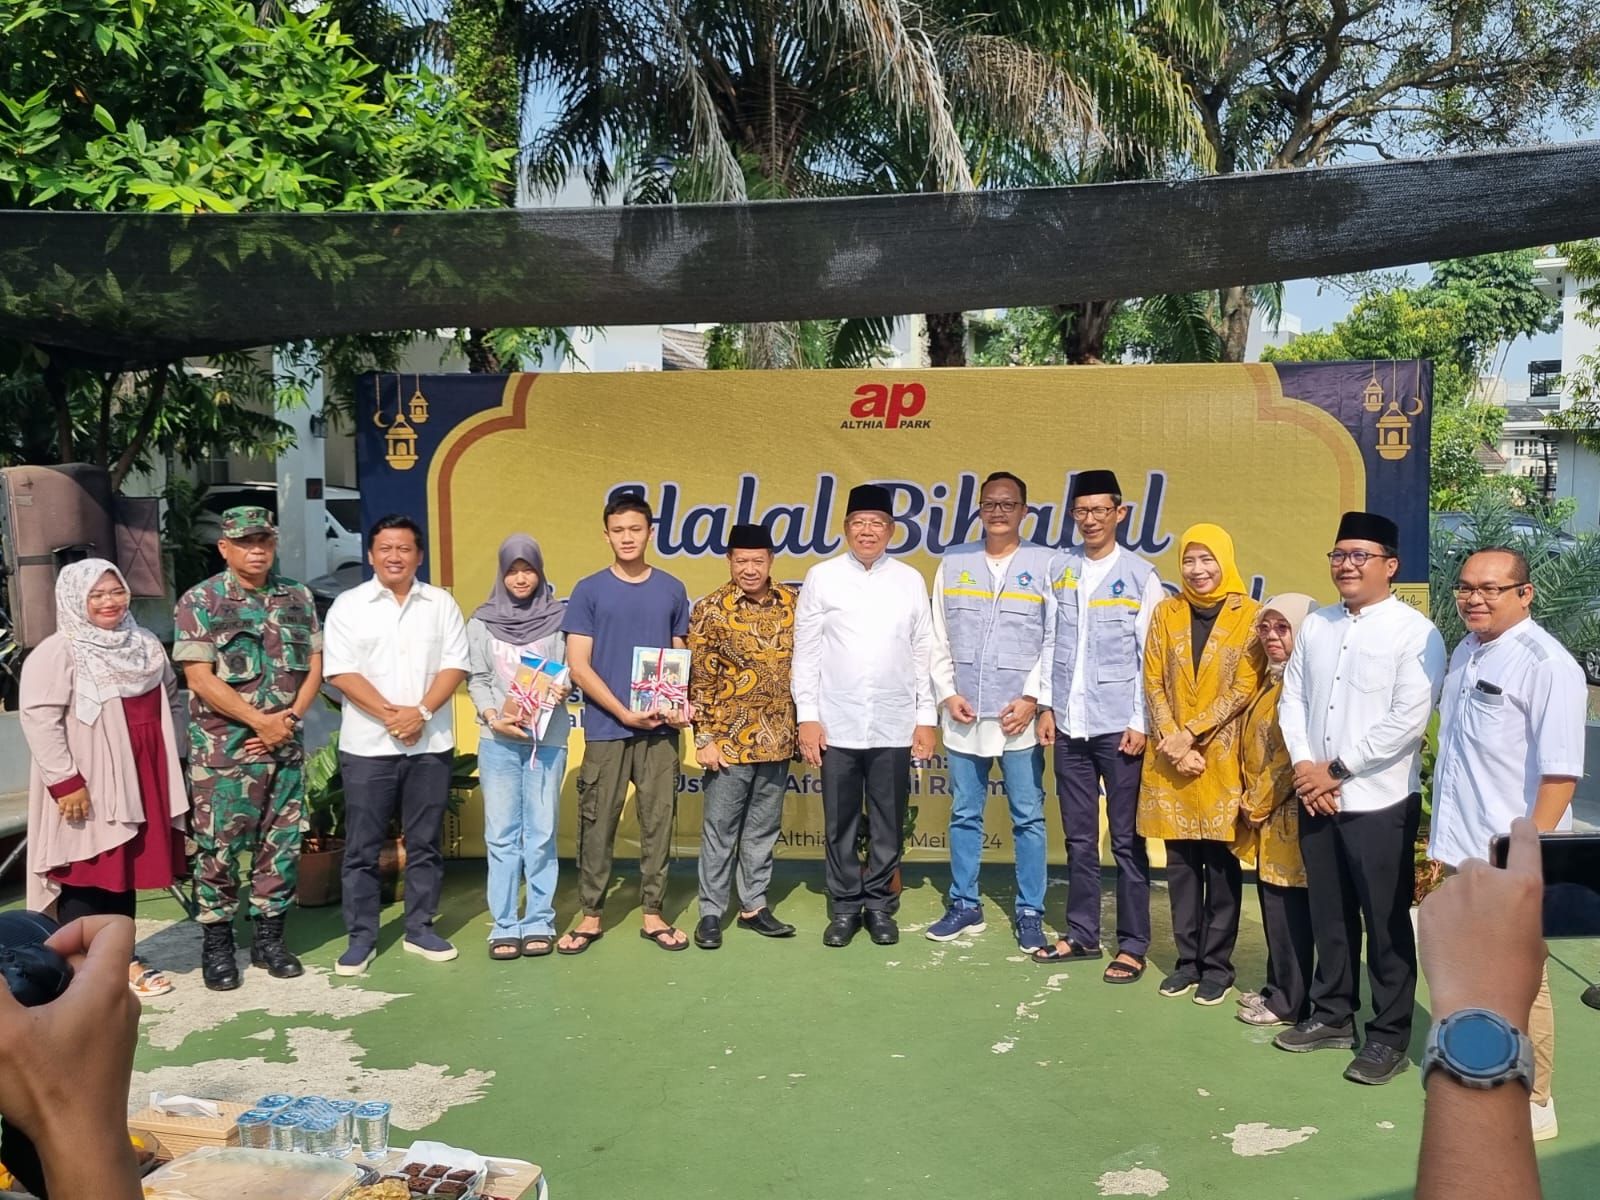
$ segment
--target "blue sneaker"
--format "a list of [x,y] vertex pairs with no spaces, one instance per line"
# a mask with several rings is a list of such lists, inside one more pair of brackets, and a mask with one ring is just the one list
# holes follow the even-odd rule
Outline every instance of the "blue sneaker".
[[1019,947],[1026,952],[1030,953],[1044,948],[1047,944],[1042,923],[1042,914],[1030,909],[1022,909],[1017,913],[1014,923],[1015,931]]
[[966,933],[982,933],[986,928],[981,906],[964,906],[952,903],[947,907],[945,915],[926,930],[926,937],[932,940],[944,942],[953,940]]
[[375,946],[365,943],[352,943],[336,962],[335,973],[340,976],[357,976],[364,973],[376,954]]
[[403,947],[408,952],[417,954],[431,961],[441,962],[453,960],[458,956],[458,952],[452,944],[431,931],[415,936],[404,938]]

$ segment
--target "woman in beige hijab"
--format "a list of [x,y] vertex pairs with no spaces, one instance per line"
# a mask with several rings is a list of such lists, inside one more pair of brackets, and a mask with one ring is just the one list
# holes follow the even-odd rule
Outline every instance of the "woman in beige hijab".
[[1267,673],[1244,714],[1239,745],[1244,790],[1233,848],[1244,864],[1256,863],[1258,894],[1268,951],[1267,980],[1259,992],[1243,992],[1239,999],[1238,1020],[1257,1026],[1293,1025],[1309,1014],[1308,995],[1315,956],[1305,874],[1298,843],[1298,804],[1293,785],[1293,768],[1276,720],[1283,675],[1302,621],[1318,605],[1312,597],[1295,592],[1267,598],[1257,615],[1255,629],[1267,659]]
[[[115,565],[101,558],[65,565],[56,582],[57,631],[39,644],[25,661],[20,682],[21,726],[32,756],[29,803],[27,904],[38,911],[52,909],[63,924],[84,916],[106,914],[133,915],[137,889],[164,889],[187,872],[183,841],[188,809],[175,733],[182,719],[174,673],[161,643],[131,617],[127,582]],[[144,998],[169,992],[174,985],[160,972],[135,959],[130,967],[130,987]]]

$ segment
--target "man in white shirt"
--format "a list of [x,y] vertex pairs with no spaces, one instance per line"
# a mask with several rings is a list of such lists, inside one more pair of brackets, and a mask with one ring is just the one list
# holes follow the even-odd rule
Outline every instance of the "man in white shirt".
[[[900,862],[912,756],[924,760],[933,753],[935,709],[929,678],[931,618],[927,588],[918,571],[889,557],[892,498],[886,487],[863,484],[850,490],[845,521],[846,552],[809,569],[796,611],[792,682],[802,759],[821,770],[826,830],[826,870],[831,918],[823,943],[842,948],[865,923],[874,942],[884,946],[898,941],[892,878]],[[857,854],[857,838],[864,804],[868,815],[869,855],[864,870]]]
[[1046,882],[1046,852],[1042,786],[1043,754],[1034,729],[1041,695],[1049,702],[1042,668],[1052,612],[1049,583],[1050,549],[1020,540],[1020,523],[1027,513],[1025,482],[1011,473],[997,472],[986,478],[978,496],[984,539],[949,548],[936,570],[933,590],[931,671],[934,696],[939,704],[952,793],[949,839],[952,881],[946,913],[925,932],[929,940],[944,941],[986,929],[977,889],[989,776],[998,758],[1012,820],[1016,879],[1015,928],[1019,946],[1030,953],[1045,946],[1042,921]]
[[[1475,552],[1464,562],[1455,589],[1456,604],[1469,633],[1454,650],[1441,701],[1438,753],[1434,769],[1430,854],[1453,871],[1469,858],[1487,858],[1491,838],[1508,834],[1513,819],[1530,817],[1541,832],[1572,829],[1571,800],[1584,768],[1585,726],[1588,696],[1584,672],[1570,653],[1529,616],[1534,590],[1526,557],[1515,549],[1497,547]],[[1542,975],[1528,1031],[1534,1045],[1535,1075],[1530,1101],[1534,1140],[1550,1140],[1558,1133],[1551,1088],[1555,1028],[1547,978]]]
[[1064,936],[1052,947],[1033,954],[1043,963],[1101,958],[1100,800],[1103,787],[1111,852],[1117,867],[1117,953],[1102,975],[1105,983],[1130,984],[1142,976],[1151,935],[1147,846],[1135,828],[1146,731],[1143,680],[1144,645],[1151,615],[1167,595],[1152,564],[1119,546],[1116,533],[1129,514],[1117,476],[1110,470],[1078,471],[1069,487],[1069,504],[1083,546],[1058,554],[1050,568],[1053,615],[1050,658],[1046,660],[1049,699],[1039,721],[1040,741],[1054,747],[1054,769],[1070,867]]
[[342,892],[349,946],[334,968],[339,975],[360,975],[374,958],[381,912],[377,858],[398,806],[406,853],[404,949],[435,962],[456,958],[457,950],[432,929],[443,881],[441,839],[454,755],[453,726],[447,703],[470,669],[464,618],[450,594],[414,578],[423,558],[422,530],[406,516],[389,515],[376,522],[367,539],[374,578],[337,597],[323,630],[326,679],[344,695],[339,750],[346,807]]
[[1416,980],[1415,938],[1409,915],[1413,889],[1414,846],[1421,815],[1419,784],[1422,742],[1444,672],[1445,644],[1431,621],[1392,595],[1390,583],[1399,566],[1397,525],[1382,515],[1354,511],[1343,515],[1328,562],[1342,603],[1314,611],[1306,618],[1285,672],[1278,717],[1304,810],[1298,827],[1317,953],[1309,1017],[1273,1039],[1278,1048],[1295,1052],[1353,1048],[1363,922],[1373,1017],[1366,1023],[1364,1044],[1344,1072],[1345,1078],[1363,1084],[1384,1084],[1406,1067]]

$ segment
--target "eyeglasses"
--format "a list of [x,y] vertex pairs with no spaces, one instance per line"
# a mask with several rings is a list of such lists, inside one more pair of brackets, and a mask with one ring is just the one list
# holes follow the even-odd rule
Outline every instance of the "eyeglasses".
[[1481,585],[1471,586],[1459,583],[1452,588],[1455,597],[1459,600],[1467,600],[1478,594],[1493,604],[1499,597],[1508,592],[1521,593],[1522,589],[1530,585],[1524,584],[1498,585]]
[[1022,507],[1022,503],[1018,501],[981,501],[978,506],[980,512],[989,513],[1011,513]]
[[87,599],[90,604],[101,604],[124,601],[129,598],[129,592],[122,588],[95,591],[88,594]]
[[1257,624],[1256,629],[1258,634],[1264,636],[1270,633],[1278,635],[1280,638],[1292,633],[1292,627],[1286,622],[1268,622],[1264,621]]
[[1336,568],[1343,565],[1347,562],[1359,569],[1363,568],[1369,561],[1376,559],[1387,559],[1395,556],[1383,554],[1376,554],[1358,550],[1351,551],[1333,550],[1326,555],[1331,566]]
[[1102,506],[1094,507],[1076,507],[1070,510],[1070,514],[1075,521],[1082,521],[1090,519],[1103,520],[1118,510],[1114,507]]
[[875,530],[879,531],[887,529],[890,523],[880,518],[851,518],[847,523],[847,528],[860,531]]

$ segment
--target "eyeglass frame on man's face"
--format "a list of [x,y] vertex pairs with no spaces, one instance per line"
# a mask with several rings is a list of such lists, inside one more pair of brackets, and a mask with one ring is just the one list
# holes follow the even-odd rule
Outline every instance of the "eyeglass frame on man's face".
[[1375,553],[1362,550],[1345,551],[1336,549],[1327,553],[1326,557],[1331,567],[1336,569],[1348,562],[1358,570],[1362,570],[1368,562],[1377,559],[1387,561],[1398,556],[1379,552]]
[[846,520],[846,529],[857,531],[882,531],[887,530],[893,522],[882,517],[860,516],[852,516]]
[[1026,506],[1024,501],[1018,500],[981,500],[978,505],[980,513],[1000,513],[1008,515]]
[[1459,582],[1450,588],[1457,601],[1468,601],[1475,595],[1480,595],[1491,604],[1496,603],[1505,593],[1512,592],[1521,595],[1523,590],[1532,585],[1528,583],[1516,583],[1504,585],[1489,584],[1485,585],[1469,585]]
[[1121,506],[1115,505],[1111,506],[1077,507],[1069,510],[1069,514],[1073,520],[1079,522],[1090,519],[1104,520],[1120,510]]

